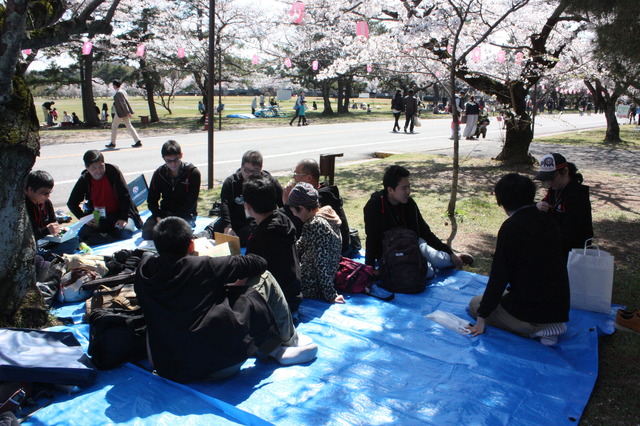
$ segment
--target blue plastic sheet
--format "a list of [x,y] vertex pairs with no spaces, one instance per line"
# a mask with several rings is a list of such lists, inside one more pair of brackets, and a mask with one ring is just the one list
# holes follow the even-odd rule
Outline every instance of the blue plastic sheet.
[[[221,424],[225,423],[258,424],[262,421],[280,425],[361,424],[507,424],[512,425],[577,424],[591,393],[598,373],[598,334],[612,334],[615,306],[609,315],[572,310],[567,332],[556,347],[547,347],[532,339],[523,338],[493,327],[487,327],[485,334],[474,338],[457,334],[426,318],[429,313],[439,309],[471,321],[467,306],[470,298],[483,292],[488,277],[460,271],[449,271],[436,277],[424,293],[416,295],[397,294],[393,302],[385,302],[363,295],[348,295],[346,305],[334,305],[312,300],[303,301],[299,313],[299,331],[313,338],[320,348],[317,360],[305,365],[283,367],[272,361],[248,360],[237,375],[224,381],[178,385],[130,365],[108,372],[99,372],[98,383],[76,395],[67,396],[40,410],[28,424],[176,424]],[[79,324],[63,329],[75,331],[85,346],[89,327]],[[79,312],[83,308],[78,304],[64,309]]]

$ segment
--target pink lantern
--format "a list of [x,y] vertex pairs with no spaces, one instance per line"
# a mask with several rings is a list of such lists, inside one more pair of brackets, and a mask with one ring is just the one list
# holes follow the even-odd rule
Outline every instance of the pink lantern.
[[356,32],[357,38],[363,41],[369,38],[369,30],[368,23],[365,21],[358,21],[356,24]]
[[305,9],[304,3],[301,1],[297,1],[292,4],[292,6],[290,12],[290,18],[292,23],[299,24],[303,21],[304,17]]
[[372,67],[369,63],[366,68],[367,72],[367,73],[371,73],[372,71]]
[[500,50],[497,54],[497,59],[500,63],[504,63],[506,59],[506,53],[504,50]]
[[319,66],[319,64],[317,60],[314,60],[312,63],[312,69],[315,71],[317,71]]
[[521,52],[517,52],[515,56],[515,63],[518,65],[520,65],[522,62],[524,54]]
[[447,52],[450,54],[448,55],[452,55],[452,49],[451,45],[447,45]]
[[556,87],[555,90],[556,92],[560,92],[560,87]]
[[481,60],[481,49],[478,45],[478,47],[474,48],[472,52],[472,60],[477,63],[478,62]]
[[142,44],[138,46],[136,52],[137,56],[142,57],[145,55],[145,46]]
[[83,55],[87,55],[91,54],[93,44],[89,41],[88,41],[84,43],[82,49],[82,53]]
[[290,59],[291,58],[285,58],[285,62],[284,60],[285,65],[287,68],[291,68],[292,67],[292,63]]
[[177,54],[178,58],[184,58],[185,56],[185,49],[183,47],[179,47],[177,51]]
[[258,65],[259,63],[259,56],[256,54],[254,54],[252,60],[253,65]]
[[541,85],[541,90],[545,91],[546,90],[546,86],[544,85],[545,84]]
[[441,77],[441,73],[440,71],[436,71],[435,74],[436,77],[439,78]]
[[22,53],[28,56],[29,55],[33,52],[32,51],[31,49],[25,49],[21,51],[23,52]]

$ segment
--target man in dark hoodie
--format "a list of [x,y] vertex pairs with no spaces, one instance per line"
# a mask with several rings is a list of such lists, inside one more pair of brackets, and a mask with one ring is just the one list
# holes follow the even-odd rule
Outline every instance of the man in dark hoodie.
[[161,376],[180,382],[202,381],[226,378],[236,373],[247,358],[257,353],[275,358],[282,366],[308,362],[316,357],[317,347],[310,338],[297,334],[283,294],[270,272],[266,272],[267,262],[257,255],[215,257],[188,256],[193,246],[191,226],[181,218],[171,217],[161,220],[154,229],[154,243],[158,252],[158,256],[148,255],[143,258],[136,272],[134,287],[147,322],[148,356],[151,363]]
[[182,161],[183,154],[179,143],[174,140],[170,140],[162,145],[161,154],[165,164],[159,167],[153,174],[149,188],[147,203],[152,215],[144,224],[142,230],[142,238],[149,241],[153,236],[152,230],[159,220],[165,217],[174,216],[184,218],[193,228],[197,215],[197,201],[200,189],[201,175],[199,171],[193,164]]
[[537,209],[534,203],[536,186],[528,177],[512,173],[504,176],[497,183],[494,190],[498,205],[502,206],[509,217],[502,225],[499,231],[489,279],[484,294],[473,298],[469,306],[471,315],[477,319],[477,324],[468,328],[474,337],[484,333],[486,323],[522,336],[537,338],[545,345],[553,345],[566,330],[566,323],[569,319],[569,308],[570,296],[566,260],[563,255],[560,230],[550,217]]
[[295,245],[296,239],[296,229],[292,222],[285,214],[278,210],[274,198],[276,189],[270,180],[262,179],[251,179],[243,185],[244,203],[247,215],[254,218],[257,224],[247,242],[246,253],[259,255],[267,261],[268,269],[274,276],[281,288],[286,298],[291,312],[296,312],[302,300],[299,259]]
[[242,247],[246,246],[247,240],[255,226],[255,222],[252,217],[247,218],[245,213],[242,188],[244,182],[253,177],[258,177],[271,180],[276,189],[276,197],[275,202],[280,208],[282,205],[282,188],[278,181],[271,176],[268,172],[262,169],[263,163],[263,158],[260,152],[251,150],[244,153],[241,162],[241,167],[232,175],[227,178],[223,183],[221,191],[221,206],[219,219],[215,222],[207,227],[201,236],[205,236],[212,238],[215,232],[238,236]]
[[341,220],[340,231],[342,239],[342,256],[349,257],[353,254],[354,250],[351,246],[349,225],[343,207],[343,201],[341,197],[337,186],[324,183],[320,183],[320,168],[317,162],[312,159],[304,159],[297,164],[293,174],[293,180],[283,189],[282,198],[285,205],[283,209],[284,213],[291,219],[295,226],[297,231],[297,235],[300,236],[303,224],[293,213],[288,205],[288,198],[291,191],[297,183],[306,182],[311,184],[318,191],[320,206],[331,206]]
[[[103,154],[97,150],[88,150],[83,157],[85,168],[71,192],[67,204],[70,211],[79,219],[88,214],[94,213],[94,219],[81,228],[78,235],[79,240],[91,245],[105,244],[130,238],[134,231],[129,221],[131,218],[134,225],[139,228],[143,225],[137,209],[130,196],[126,182],[117,166],[105,163]],[[86,201],[87,210],[83,210],[79,205]]]

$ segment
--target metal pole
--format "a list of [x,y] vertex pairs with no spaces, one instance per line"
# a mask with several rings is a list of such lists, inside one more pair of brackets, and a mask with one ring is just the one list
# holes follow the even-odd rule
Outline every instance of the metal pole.
[[537,81],[534,87],[533,105],[532,106],[533,110],[532,125],[532,137],[533,139],[535,128],[535,121],[537,110],[537,92],[538,86]]
[[[219,46],[218,51],[218,76],[219,82],[218,86],[219,90],[219,106],[221,107],[222,103],[221,100],[221,94],[222,66],[222,57],[221,46]],[[221,123],[222,109],[220,108],[218,111],[219,116],[218,118],[219,130],[221,130]]]
[[214,101],[214,66],[215,44],[215,0],[210,0],[209,11],[209,37],[208,66],[207,95],[207,107],[208,129],[208,180],[207,189],[213,189],[214,173],[214,133],[213,131],[214,125],[213,121],[214,117],[213,109]]

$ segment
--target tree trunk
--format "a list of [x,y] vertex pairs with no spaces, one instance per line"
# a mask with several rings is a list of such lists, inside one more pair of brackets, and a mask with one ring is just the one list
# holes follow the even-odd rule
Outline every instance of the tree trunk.
[[81,91],[84,123],[89,127],[100,127],[100,120],[99,115],[96,111],[96,106],[93,93],[92,77],[93,67],[93,52],[87,55],[82,55],[81,61]]
[[345,91],[343,100],[344,106],[344,112],[347,113],[349,112],[349,106],[352,95],[352,90],[353,76],[350,76],[346,82],[345,87]]
[[159,120],[154,98],[155,84],[152,73],[148,69],[146,65],[146,61],[142,58],[140,60],[140,67],[145,89],[147,93],[147,99],[150,117],[150,122],[159,122]]
[[604,141],[607,142],[616,143],[621,142],[620,133],[620,129],[619,124],[617,120],[615,102],[612,102],[603,102],[604,108],[604,112],[607,124],[606,132]]
[[[6,226],[0,227],[0,244],[2,248],[0,259],[0,326],[42,327],[47,322],[47,313],[35,284],[34,258],[35,254],[35,245],[30,223],[25,208],[24,194],[27,175],[35,162],[35,158],[39,151],[38,121],[32,97],[22,77],[14,75],[11,96],[3,96],[3,101],[0,105],[0,150],[4,153],[0,157],[0,180],[5,183],[0,187],[0,214]],[[26,309],[22,305],[28,292],[35,295],[35,304]]]
[[526,110],[526,96],[528,91],[525,88],[523,82],[514,82],[511,86],[511,100],[514,113],[509,113],[505,118],[506,132],[505,141],[502,150],[496,159],[507,165],[512,165],[523,164],[530,165],[534,163],[534,159],[529,153],[529,148],[533,138],[533,132],[531,126],[531,119]]
[[331,104],[330,95],[331,83],[326,81],[321,83],[321,87],[323,100],[324,104],[324,109],[321,115],[326,116],[332,116],[334,113]]
[[[452,63],[450,73],[450,90],[452,110],[452,116],[454,124],[453,133],[453,155],[452,174],[450,196],[447,211],[448,217],[453,220],[455,216],[457,197],[459,178],[459,126],[458,122],[459,112],[456,106],[455,89],[455,67]],[[454,234],[454,230],[452,227],[452,233],[448,239],[452,241]],[[464,105],[460,105],[461,110]]]
[[344,81],[343,77],[339,77],[337,83],[338,86],[337,91],[337,105],[338,113],[344,113],[348,111],[348,106],[345,110],[345,106],[343,102],[344,98]]

